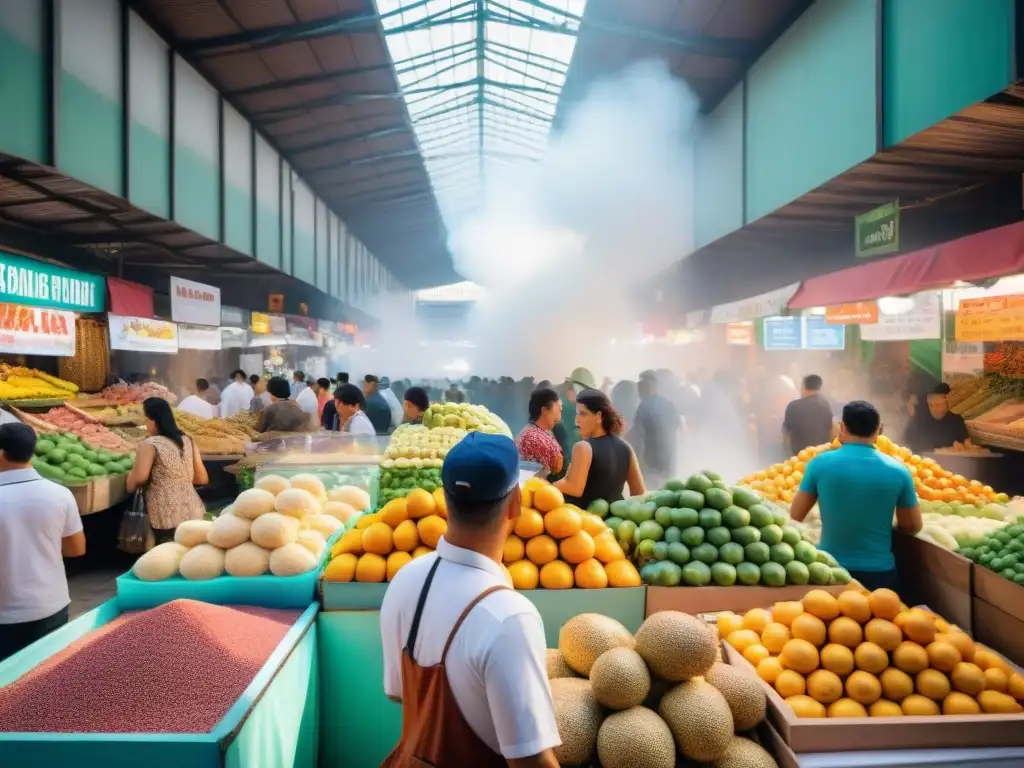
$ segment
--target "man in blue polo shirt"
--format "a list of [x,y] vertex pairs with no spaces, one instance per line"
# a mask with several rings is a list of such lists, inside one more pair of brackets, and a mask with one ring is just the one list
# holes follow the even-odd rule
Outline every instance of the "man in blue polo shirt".
[[840,430],[841,447],[818,456],[809,463],[799,490],[791,504],[790,515],[796,521],[803,521],[815,504],[819,505],[822,524],[821,548],[833,555],[852,576],[870,590],[885,587],[897,590],[898,582],[895,562],[892,552],[892,523],[895,510],[897,528],[912,535],[921,530],[922,521],[912,477],[906,467],[875,449],[875,443],[880,431],[880,415],[873,405],[863,401],[856,401],[844,405]]

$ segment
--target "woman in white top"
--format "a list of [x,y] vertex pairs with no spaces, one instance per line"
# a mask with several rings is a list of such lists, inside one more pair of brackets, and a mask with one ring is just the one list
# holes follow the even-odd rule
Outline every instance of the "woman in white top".
[[339,387],[334,393],[335,406],[338,413],[341,432],[354,435],[370,437],[376,437],[376,430],[368,417],[362,409],[365,399],[360,388],[352,384],[346,384]]
[[254,394],[253,390],[246,380],[246,373],[241,370],[237,370],[232,373],[232,383],[227,386],[221,394],[220,413],[223,419],[229,418],[242,411],[248,411]]

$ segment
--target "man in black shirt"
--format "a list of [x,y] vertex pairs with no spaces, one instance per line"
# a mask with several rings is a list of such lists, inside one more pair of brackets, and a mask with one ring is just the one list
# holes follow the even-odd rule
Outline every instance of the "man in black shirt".
[[964,420],[961,416],[951,412],[948,403],[949,385],[941,382],[927,396],[928,413],[924,413],[919,407],[906,431],[905,439],[911,449],[918,453],[933,451],[940,448],[947,448],[959,444],[969,444],[970,440]]
[[802,397],[789,403],[786,409],[783,424],[783,436],[791,455],[795,455],[806,448],[831,442],[833,433],[833,416],[831,404],[822,393],[823,380],[820,376],[811,374],[805,377],[802,383]]

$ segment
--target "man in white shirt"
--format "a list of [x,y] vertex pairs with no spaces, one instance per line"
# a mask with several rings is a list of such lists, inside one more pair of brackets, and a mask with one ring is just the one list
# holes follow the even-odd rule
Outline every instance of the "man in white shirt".
[[[401,569],[388,587],[381,610],[385,693],[403,704],[403,734],[393,755],[398,764],[411,764],[417,758],[433,765],[495,764],[503,758],[513,768],[557,768],[553,750],[560,742],[546,671],[544,626],[537,609],[526,597],[512,590],[501,567],[503,545],[521,510],[517,449],[509,437],[473,432],[449,451],[442,470],[449,526],[435,553],[416,559]],[[406,699],[427,690],[416,688],[406,674],[418,675],[441,663],[443,651],[451,636],[451,644],[443,665],[444,675],[430,692],[441,697],[436,688],[446,685],[457,703],[457,711],[448,710],[444,727],[431,716],[440,709],[429,694],[412,702]],[[422,742],[436,742],[438,734],[463,733],[464,739],[446,739],[431,750]],[[418,754],[427,750],[443,754]]]
[[81,519],[74,498],[68,489],[40,476],[31,465],[36,443],[35,432],[25,424],[0,425],[0,574],[0,662],[68,622],[70,598],[62,557],[77,557],[85,554],[86,543]]
[[189,413],[205,420],[214,419],[217,415],[217,407],[209,402],[207,398],[210,387],[209,382],[203,378],[199,378],[196,382],[196,394],[188,396],[179,403],[178,409]]
[[375,428],[363,409],[365,398],[361,390],[355,384],[346,384],[337,388],[334,394],[335,407],[337,412],[339,432],[365,437],[376,437],[377,433]]
[[304,386],[298,394],[293,398],[303,411],[316,418],[318,414],[318,399],[311,387]]
[[388,377],[383,377],[380,381],[380,393],[390,408],[392,417],[391,424],[392,429],[397,428],[404,420],[404,409],[402,404],[394,393],[390,388],[390,381]]
[[240,412],[248,410],[255,393],[247,381],[246,373],[241,370],[237,370],[232,373],[232,381],[223,391],[221,395],[220,412],[222,418],[229,418]]
[[293,372],[293,377],[290,383],[290,393],[292,399],[296,399],[302,390],[306,389],[307,385],[305,381],[305,374],[300,370],[298,370]]

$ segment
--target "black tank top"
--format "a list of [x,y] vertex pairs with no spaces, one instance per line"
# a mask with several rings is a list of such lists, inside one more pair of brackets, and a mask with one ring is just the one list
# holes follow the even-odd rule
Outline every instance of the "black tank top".
[[617,436],[608,434],[601,437],[586,440],[592,451],[592,459],[584,490],[580,497],[566,496],[566,501],[585,509],[596,499],[603,499],[609,502],[621,500],[630,465],[631,450],[628,444]]

